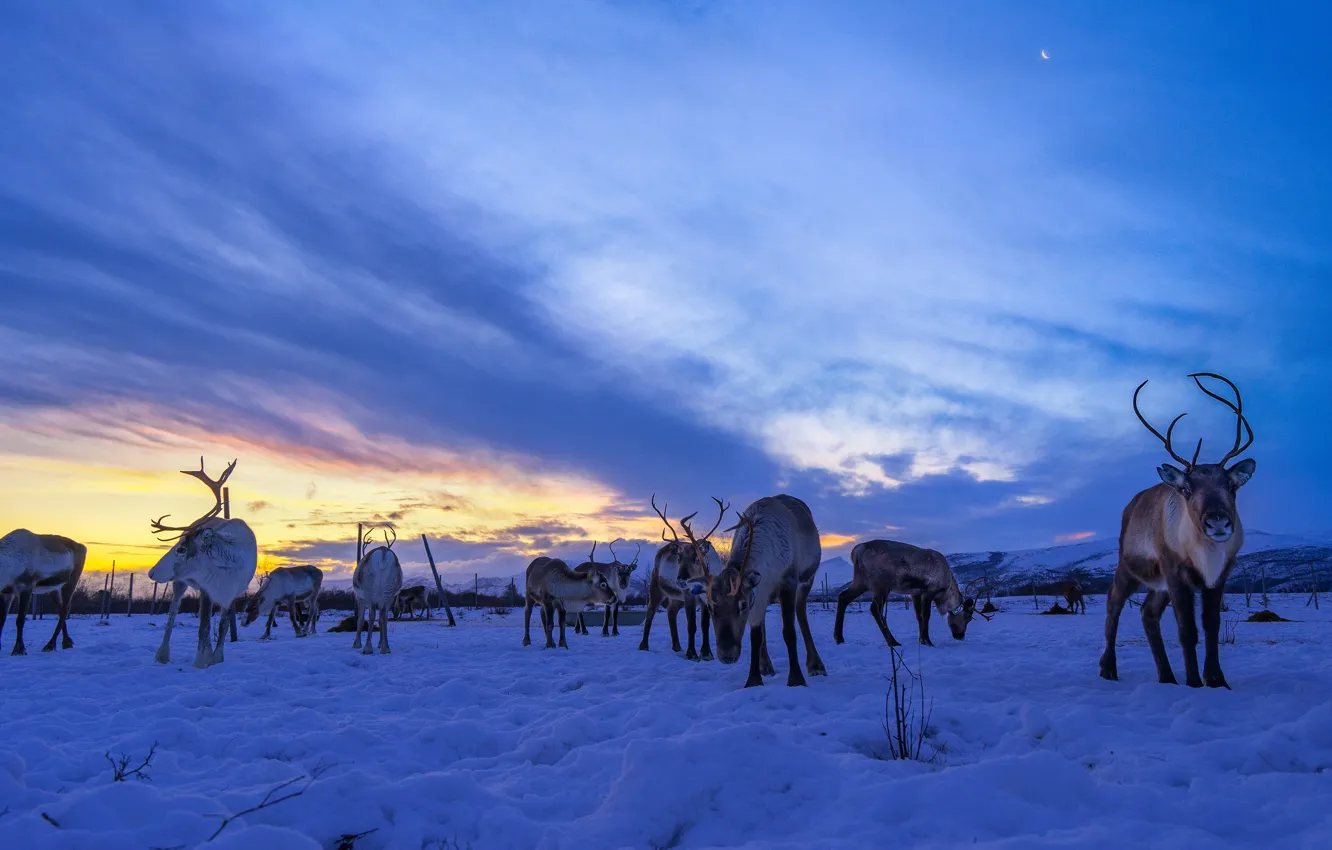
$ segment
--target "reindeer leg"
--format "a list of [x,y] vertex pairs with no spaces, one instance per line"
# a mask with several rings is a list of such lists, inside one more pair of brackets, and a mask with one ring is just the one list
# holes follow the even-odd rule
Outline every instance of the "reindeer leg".
[[838,595],[837,610],[834,629],[834,642],[839,645],[844,643],[843,626],[845,614],[847,607],[864,593],[867,588],[855,578],[851,583]]
[[813,583],[800,584],[795,601],[795,614],[805,643],[806,659],[806,670],[810,676],[816,676],[827,675],[827,671],[815,646],[807,615],[807,599]]
[[374,631],[376,619],[376,613],[378,610],[380,619],[388,615],[385,609],[371,602],[367,602],[366,607],[368,610],[365,641],[362,650],[362,655],[369,655],[373,654]]
[[530,623],[532,612],[534,605],[534,600],[529,596],[525,599],[524,616],[524,634],[522,646],[531,646],[530,627]]
[[272,639],[271,634],[271,630],[275,622],[276,610],[276,604],[270,611],[266,621],[266,626],[264,634],[260,638],[261,641],[267,641]]
[[234,602],[224,607],[220,613],[219,628],[217,643],[216,647],[212,655],[212,664],[217,664],[223,662],[224,658],[224,654],[223,649],[225,640],[231,627],[231,621],[230,616],[233,610]]
[[[611,636],[619,636],[618,627],[618,616],[621,606],[619,602],[616,602],[613,607],[613,615]],[[610,611],[610,607],[608,605],[608,611]]]
[[1202,687],[1202,682],[1199,672],[1197,658],[1197,648],[1198,636],[1193,589],[1177,578],[1171,577],[1167,579],[1167,588],[1178,625],[1180,643],[1183,651],[1185,663],[1186,685],[1190,687]]
[[1219,640],[1221,609],[1223,603],[1224,585],[1216,588],[1205,588],[1201,591],[1202,597],[1202,622],[1205,638],[1205,657],[1203,669],[1204,683],[1209,687],[1220,687],[1229,688],[1219,664]]
[[380,654],[391,654],[388,638],[387,617],[381,615],[380,620],[380,636],[378,649]]
[[207,669],[212,663],[211,623],[212,609],[211,597],[201,589],[199,596],[199,616],[198,635],[195,660],[193,666],[199,669]]
[[684,604],[671,600],[667,606],[667,612],[672,644],[672,651],[677,653],[682,651],[679,636],[677,619],[679,609]]
[[43,652],[48,652],[55,651],[57,638],[65,624],[65,619],[68,605],[64,601],[64,594],[63,589],[57,592],[57,603],[58,620],[54,631],[48,643],[43,648]]
[[26,655],[23,633],[27,613],[30,607],[32,594],[31,590],[25,588],[18,593],[18,606],[16,620],[16,640],[11,655],[17,656]]
[[173,582],[172,589],[172,596],[169,607],[167,623],[165,627],[161,644],[155,655],[154,662],[164,664],[170,662],[170,638],[186,586],[180,582]]
[[750,628],[751,657],[749,674],[745,684],[746,688],[763,685],[760,657],[764,650],[764,641],[763,625]]
[[1171,601],[1168,592],[1161,590],[1150,590],[1141,607],[1141,613],[1144,630],[1157,668],[1159,682],[1165,684],[1178,684],[1170,665],[1161,633],[1160,620],[1165,607]]
[[603,620],[602,635],[604,637],[610,636],[610,628],[613,604],[605,605]]
[[0,636],[2,636],[4,627],[8,614],[8,610],[12,600],[13,594],[5,592],[0,592]]
[[362,647],[361,633],[363,622],[363,607],[361,599],[355,599],[355,622],[356,630],[355,639],[352,648],[357,649]]
[[1104,631],[1106,644],[1099,663],[1101,678],[1113,681],[1118,680],[1117,668],[1116,645],[1117,631],[1120,615],[1123,607],[1141,584],[1130,576],[1122,566],[1116,572],[1110,589],[1107,595]]
[[649,636],[651,627],[656,611],[662,600],[662,596],[655,579],[650,582],[646,614],[644,621],[642,638],[638,647],[640,651],[649,651]]
[[760,644],[760,671],[763,676],[774,676],[776,672],[770,657],[766,641],[766,622],[761,627],[763,637]]
[[553,602],[547,600],[543,602],[542,619],[542,623],[546,638],[545,648],[556,648],[556,644],[553,637],[554,619],[554,612],[555,608]]
[[565,636],[566,614],[566,610],[562,605],[557,608],[560,635],[558,647],[569,649]]
[[919,628],[919,642],[923,645],[934,646],[929,636],[929,622],[931,615],[931,607],[933,600],[933,595],[918,594],[911,597],[915,607]]
[[697,606],[695,601],[691,598],[685,603],[686,622],[686,626],[688,634],[688,643],[684,658],[696,661],[700,659],[699,658],[695,648],[695,640],[697,628]]
[[879,627],[887,645],[891,647],[900,646],[900,642],[893,636],[887,624],[885,611],[886,595],[876,593],[870,604],[870,611],[873,618]]
[[782,605],[782,642],[786,644],[786,687],[791,688],[805,687],[805,674],[800,672],[800,655],[796,650],[796,595],[799,591],[792,585],[783,585],[777,596],[777,601]]
[[700,659],[706,661],[714,660],[714,656],[711,649],[710,640],[711,635],[710,610],[707,605],[701,605],[701,617],[702,647]]

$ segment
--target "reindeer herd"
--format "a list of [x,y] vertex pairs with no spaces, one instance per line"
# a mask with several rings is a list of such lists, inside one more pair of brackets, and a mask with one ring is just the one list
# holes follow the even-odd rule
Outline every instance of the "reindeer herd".
[[[1220,374],[1201,372],[1189,375],[1204,394],[1226,406],[1237,419],[1234,445],[1217,464],[1199,463],[1201,439],[1190,461],[1175,452],[1172,432],[1185,413],[1174,418],[1163,436],[1138,409],[1139,385],[1133,396],[1133,412],[1180,466],[1164,463],[1156,470],[1162,482],[1135,495],[1123,511],[1117,568],[1107,599],[1101,677],[1117,680],[1116,635],[1123,604],[1144,584],[1149,590],[1141,608],[1144,628],[1161,683],[1177,683],[1161,640],[1160,619],[1166,605],[1174,606],[1188,686],[1228,687],[1218,657],[1222,594],[1244,539],[1235,496],[1257,468],[1252,458],[1225,466],[1253,443],[1239,388]],[[751,659],[745,687],[757,686],[775,672],[767,648],[766,611],[777,602],[788,661],[787,686],[804,686],[796,631],[804,643],[804,670],[810,677],[828,674],[811,633],[806,606],[821,560],[820,535],[809,507],[798,498],[783,494],[759,499],[736,513],[725,562],[711,541],[731,507],[715,497],[718,519],[701,538],[692,528],[696,512],[678,520],[679,531],[652,497],[650,504],[664,525],[648,581],[646,613],[639,650],[647,650],[656,611],[665,606],[673,651],[682,652],[676,619],[683,608],[688,632],[686,659],[701,660],[716,658],[729,665],[739,660],[747,636]],[[234,460],[216,480],[207,475],[201,458],[200,469],[182,471],[208,486],[215,504],[187,526],[165,526],[166,515],[149,524],[171,546],[148,573],[153,582],[172,584],[172,598],[156,662],[170,662],[170,637],[185,589],[196,589],[201,603],[194,667],[220,664],[235,605],[256,575],[257,539],[245,521],[224,515],[224,485],[236,467]],[[960,586],[945,557],[936,551],[890,540],[868,540],[852,548],[853,579],[838,595],[833,640],[841,645],[846,607],[869,592],[870,612],[889,647],[900,645],[888,626],[885,609],[890,594],[908,594],[915,610],[919,643],[932,646],[929,629],[932,606],[945,618],[952,636],[961,641],[975,616],[990,619],[976,604],[992,587]],[[522,645],[531,645],[531,611],[538,608],[546,648],[567,647],[566,624],[572,614],[575,632],[588,633],[582,612],[589,606],[604,606],[603,634],[618,634],[618,616],[639,557],[625,564],[610,543],[611,562],[597,562],[595,542],[588,561],[572,567],[562,559],[541,556],[527,566]],[[23,630],[31,598],[39,594],[55,595],[60,617],[44,651],[73,648],[67,625],[70,604],[86,560],[87,547],[68,538],[18,529],[0,538],[0,634],[13,596],[18,602],[13,655],[26,655]],[[424,588],[403,588],[403,571],[386,528],[384,545],[362,547],[353,576],[356,636],[352,647],[371,654],[377,625],[379,653],[389,653],[387,615],[418,606],[429,612]],[[279,606],[285,604],[298,637],[316,633],[323,573],[311,565],[272,570],[245,606],[245,626],[266,617],[263,639],[269,639]],[[1206,655],[1199,675],[1194,593],[1200,594]],[[1082,586],[1073,580],[1062,589],[1070,610],[1085,606]],[[1208,387],[1202,378],[1224,382],[1234,394],[1234,402]],[[221,609],[216,644],[211,643],[213,607]]]

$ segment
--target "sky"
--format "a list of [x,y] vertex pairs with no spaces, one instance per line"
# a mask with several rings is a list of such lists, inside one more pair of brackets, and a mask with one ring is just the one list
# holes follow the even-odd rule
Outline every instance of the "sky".
[[1329,367],[1332,363],[1332,57],[1322,41],[1332,14],[1309,3],[1220,4],[600,2],[559,3],[69,3],[11,6],[0,29],[0,403],[0,525],[65,534],[88,544],[92,569],[146,567],[163,551],[147,521],[203,513],[212,497],[179,470],[236,459],[231,508],[257,531],[263,567],[306,562],[349,572],[358,521],[395,523],[403,561],[420,565],[423,532],[446,574],[512,575],[539,553],[584,558],[593,541],[639,540],[647,564],[661,529],[648,499],[679,515],[786,491],[810,503],[829,557],[866,538],[889,537],[950,552],[1036,547],[1117,534],[1121,509],[1169,457],[1132,415],[1132,390],[1147,378],[1141,406],[1160,428],[1181,411],[1180,440],[1214,462],[1231,446],[1234,419],[1184,377],[1199,369],[1224,373],[1242,388],[1259,469],[1239,498],[1247,528],[1313,535],[1332,529]]

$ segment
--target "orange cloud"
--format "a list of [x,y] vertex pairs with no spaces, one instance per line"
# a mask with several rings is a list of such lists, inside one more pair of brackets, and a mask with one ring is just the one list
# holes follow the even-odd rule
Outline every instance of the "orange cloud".
[[837,548],[854,543],[859,539],[855,536],[831,532],[826,532],[820,534],[820,543],[825,548]]
[[1058,535],[1054,538],[1056,543],[1067,543],[1083,541],[1094,537],[1095,533],[1091,531],[1080,531],[1071,533]]

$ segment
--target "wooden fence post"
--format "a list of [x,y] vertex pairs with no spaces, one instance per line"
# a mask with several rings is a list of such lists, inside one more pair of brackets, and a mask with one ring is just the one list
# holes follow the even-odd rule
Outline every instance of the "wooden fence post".
[[132,615],[132,608],[134,599],[133,595],[134,579],[134,573],[131,573],[130,576],[127,609],[126,615],[128,617]]
[[[1314,566],[1314,562],[1310,559],[1309,567],[1311,582],[1311,595],[1310,600],[1317,611],[1319,609],[1318,586],[1318,575]],[[1309,603],[1307,600],[1306,606],[1307,608]]]
[[456,626],[456,622],[452,613],[451,609],[432,555],[426,535],[423,532],[422,539],[439,595],[440,601],[446,612],[448,620],[448,625],[452,627]]
[[153,592],[148,612],[149,616],[155,615],[156,604],[159,584],[155,582],[153,584]]

